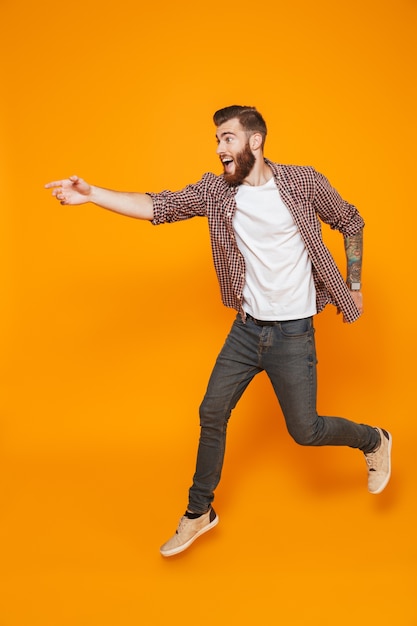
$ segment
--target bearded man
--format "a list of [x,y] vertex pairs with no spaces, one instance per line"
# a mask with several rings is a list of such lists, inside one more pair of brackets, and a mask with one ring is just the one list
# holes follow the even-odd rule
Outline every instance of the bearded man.
[[[346,322],[354,322],[363,312],[361,277],[364,221],[355,206],[342,199],[326,178],[311,167],[289,166],[272,162],[263,156],[267,129],[264,119],[254,107],[233,105],[215,112],[217,149],[223,168],[222,175],[207,173],[197,182],[180,191],[155,193],[125,193],[92,186],[77,176],[47,184],[61,205],[72,205],[89,202],[122,214],[159,224],[203,216],[208,219],[214,263],[224,305],[236,309],[236,317],[214,366],[200,410],[200,433],[195,474],[189,493],[187,510],[181,518],[176,532],[160,549],[162,555],[168,557],[184,551],[201,535],[215,526],[219,519],[212,506],[215,490],[220,480],[224,457],[227,425],[232,411],[255,374],[266,371],[281,407],[289,433],[298,444],[308,446],[348,446],[364,452],[368,470],[368,491],[376,495],[385,488],[390,478],[392,437],[386,430],[342,418],[318,415],[316,408],[316,358],[313,319],[328,303],[336,306]],[[344,238],[347,263],[347,275],[345,281],[322,240],[320,220],[341,233]]]

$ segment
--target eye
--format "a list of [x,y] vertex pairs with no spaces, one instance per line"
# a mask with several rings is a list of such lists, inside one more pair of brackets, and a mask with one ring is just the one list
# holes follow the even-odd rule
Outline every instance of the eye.
[[231,143],[233,140],[234,139],[230,136],[229,136],[225,138],[226,143]]

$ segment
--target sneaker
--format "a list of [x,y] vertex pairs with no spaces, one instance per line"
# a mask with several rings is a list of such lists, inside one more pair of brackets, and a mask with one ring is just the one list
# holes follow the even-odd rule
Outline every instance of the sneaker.
[[368,489],[371,494],[379,494],[385,488],[389,481],[391,473],[391,458],[392,438],[391,434],[384,430],[377,428],[381,439],[381,443],[378,449],[370,453],[365,453],[365,457],[368,468]]
[[167,557],[175,555],[185,550],[200,536],[218,524],[219,518],[211,507],[208,512],[195,519],[190,519],[185,515],[181,518],[176,532],[174,536],[161,546],[160,551],[163,556]]

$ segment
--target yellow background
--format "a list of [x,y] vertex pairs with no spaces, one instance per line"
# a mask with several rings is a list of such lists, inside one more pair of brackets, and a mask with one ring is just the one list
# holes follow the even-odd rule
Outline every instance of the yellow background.
[[[0,626],[121,626],[184,623],[202,624],[363,625],[373,624],[417,625],[416,589],[415,232],[416,0],[280,1],[225,3],[74,0],[70,2],[1,0],[1,84],[1,396],[1,537]],[[197,411],[211,368],[234,314],[222,307],[212,265],[206,224],[203,219],[157,228],[93,207],[60,207],[43,188],[45,182],[76,173],[97,185],[128,190],[178,189],[208,170],[219,172],[211,116],[215,109],[234,103],[257,105],[269,124],[266,155],[281,162],[313,165],[327,176],[346,199],[358,205],[366,221],[364,284],[366,315],[354,325],[345,325],[330,307],[317,318],[319,362],[319,410],[390,428],[394,437],[394,473],[389,487],[380,497],[367,494],[363,455],[349,449],[307,449],[296,446],[288,436],[270,386],[262,375],[253,383],[231,419],[224,475],[215,499],[221,524],[183,555],[164,561],[158,547],[172,534],[184,509],[193,471],[198,433]],[[325,233],[329,246],[343,268],[341,235]]]

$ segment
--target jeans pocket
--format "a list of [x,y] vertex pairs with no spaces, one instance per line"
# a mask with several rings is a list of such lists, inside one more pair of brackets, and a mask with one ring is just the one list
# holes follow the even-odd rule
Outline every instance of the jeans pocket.
[[299,337],[304,335],[309,334],[312,329],[312,318],[310,317],[301,319],[284,321],[280,323],[281,331],[284,336],[293,337]]

